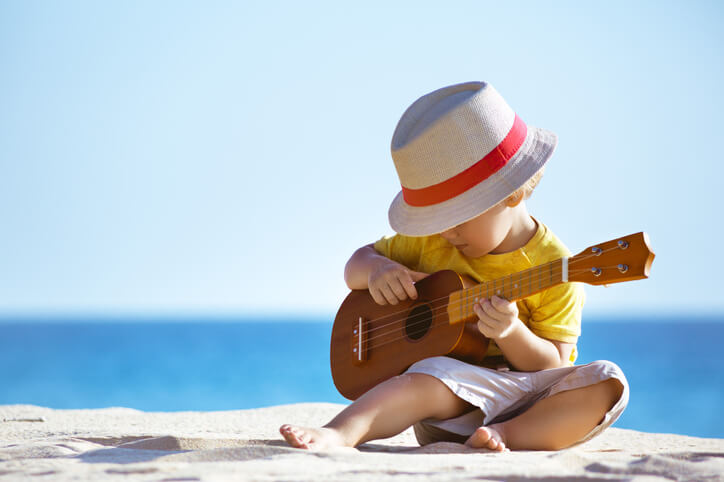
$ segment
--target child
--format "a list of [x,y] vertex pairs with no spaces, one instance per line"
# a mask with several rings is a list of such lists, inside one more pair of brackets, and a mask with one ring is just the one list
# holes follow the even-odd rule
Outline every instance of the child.
[[[489,83],[472,82],[441,88],[415,101],[401,117],[392,139],[392,156],[403,188],[389,209],[389,221],[398,234],[358,249],[346,264],[345,279],[350,289],[368,289],[376,302],[385,305],[416,297],[415,282],[436,271],[448,268],[482,283],[571,254],[547,227],[529,215],[524,202],[536,185],[558,141],[554,133],[524,124]],[[564,283],[514,303],[497,296],[479,300],[474,307],[479,331],[492,341],[482,367],[445,357],[428,358],[415,363],[403,374],[392,378],[369,390],[322,428],[308,428],[285,424],[279,430],[290,446],[313,449],[335,446],[356,446],[367,441],[394,436],[412,425],[420,445],[446,440],[495,451],[514,449],[555,450],[581,443],[600,433],[620,416],[628,402],[628,387],[624,375],[614,363],[602,361],[574,367],[584,294],[580,283]]]

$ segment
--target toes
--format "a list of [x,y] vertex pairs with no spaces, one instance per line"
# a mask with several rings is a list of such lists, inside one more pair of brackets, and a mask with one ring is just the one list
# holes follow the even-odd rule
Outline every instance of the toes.
[[283,425],[279,428],[280,434],[287,438],[290,436],[294,435],[295,431],[295,428],[290,425],[287,424]]
[[498,451],[500,452],[504,451],[505,447],[504,443],[498,438],[494,436],[496,435],[491,434],[491,436],[486,445],[486,449],[487,448],[494,451]]
[[468,446],[476,448],[483,448],[495,451],[505,451],[506,449],[505,445],[495,432],[488,428],[484,427],[479,427],[469,438],[465,443]]
[[480,448],[489,440],[489,433],[481,427],[476,429],[473,433],[467,440],[465,443],[465,445],[476,448]]
[[323,428],[319,429],[303,427],[286,424],[280,427],[280,432],[288,443],[295,448],[299,448],[315,450],[335,446],[343,446],[344,442],[340,438],[335,431]]
[[476,436],[477,434],[476,440],[480,446],[488,446],[492,443],[494,443],[492,432],[488,429],[484,427],[481,427],[476,430]]
[[306,443],[303,439],[304,432],[300,431],[296,427],[286,424],[280,427],[280,433],[291,446],[298,448],[306,448]]

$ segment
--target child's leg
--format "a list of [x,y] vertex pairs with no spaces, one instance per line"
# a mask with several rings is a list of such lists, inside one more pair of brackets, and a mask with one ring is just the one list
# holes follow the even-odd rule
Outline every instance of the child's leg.
[[489,447],[492,440],[501,440],[509,449],[548,450],[558,450],[569,446],[580,440],[599,424],[607,412],[612,408],[622,395],[623,385],[615,379],[608,380],[584,387],[561,392],[538,402],[521,415],[501,423],[479,428],[471,435],[466,444],[476,447]]
[[301,448],[320,448],[332,446],[348,446],[353,447],[370,440],[391,437],[403,431],[418,421],[428,418],[446,419],[456,417],[472,409],[472,405],[456,396],[446,385],[433,376],[417,373],[409,373],[392,378],[376,386],[347,407],[322,428],[306,428],[286,424],[280,427],[280,432],[290,445]]

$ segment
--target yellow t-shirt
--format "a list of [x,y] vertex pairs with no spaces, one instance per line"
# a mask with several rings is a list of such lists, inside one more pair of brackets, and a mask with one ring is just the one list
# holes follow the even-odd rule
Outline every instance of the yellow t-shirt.
[[[524,246],[512,252],[501,254],[490,254],[477,258],[468,258],[439,235],[413,237],[401,235],[385,236],[373,245],[377,252],[416,271],[431,273],[449,268],[461,275],[466,275],[480,283],[498,278],[572,255],[566,246],[542,223],[536,220],[538,228],[532,239]],[[571,282],[557,285],[518,301],[519,317],[532,332],[543,338],[575,344],[581,331],[581,316],[585,295],[582,284]],[[502,355],[500,350],[492,340],[486,356]],[[570,358],[571,365],[578,355],[575,347]]]

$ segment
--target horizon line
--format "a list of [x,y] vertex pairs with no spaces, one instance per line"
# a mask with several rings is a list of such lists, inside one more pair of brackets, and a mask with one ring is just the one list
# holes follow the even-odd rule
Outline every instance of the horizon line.
[[[177,322],[181,323],[202,322],[299,322],[332,323],[337,313],[326,311],[309,311],[297,313],[291,313],[284,311],[240,311],[236,312],[218,311],[147,311],[135,310],[115,311],[111,310],[102,312],[101,311],[42,311],[0,312],[0,325],[16,322],[51,322],[55,323],[70,322],[93,323],[124,322]],[[724,310],[682,311],[611,310],[583,312],[583,322],[610,322],[633,321],[652,322],[659,321],[664,322],[719,321],[724,322]]]

